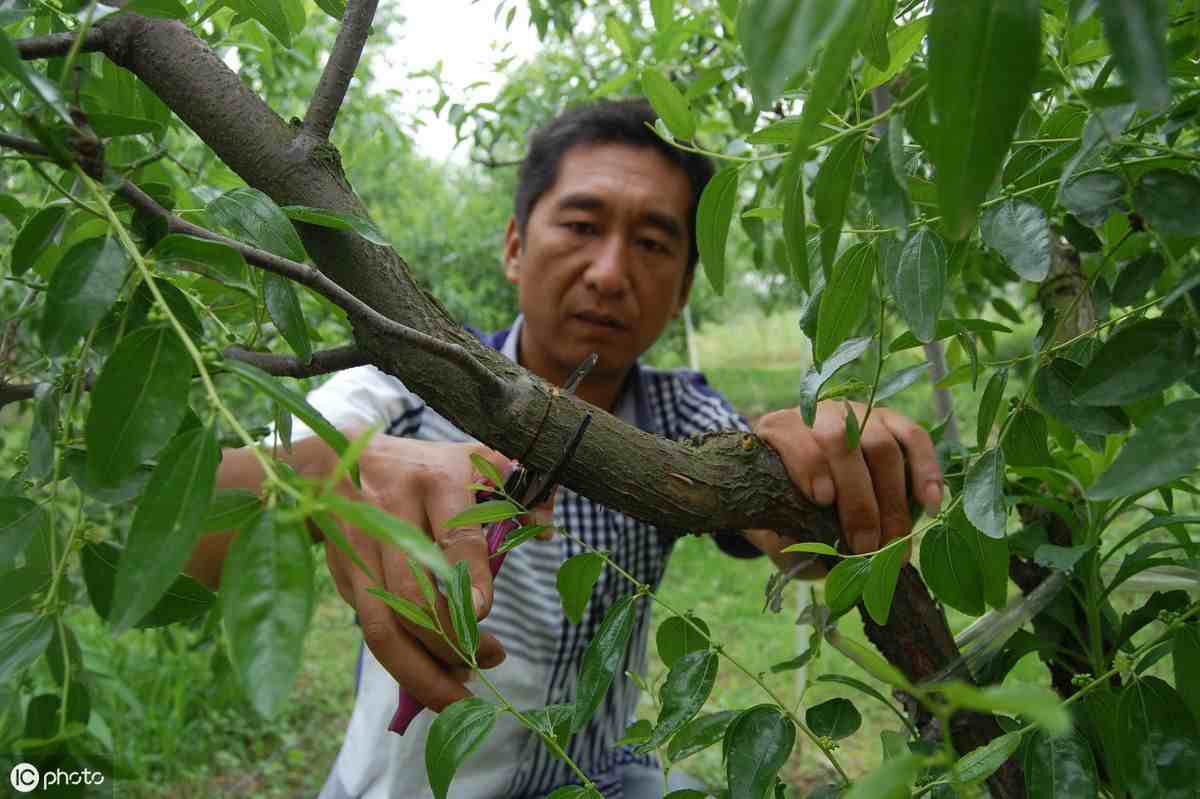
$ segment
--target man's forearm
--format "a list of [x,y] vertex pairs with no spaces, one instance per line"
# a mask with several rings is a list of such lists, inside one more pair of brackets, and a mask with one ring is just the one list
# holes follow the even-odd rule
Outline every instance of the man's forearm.
[[[213,590],[219,585],[223,563],[236,531],[229,530],[207,534],[198,541],[184,572]],[[216,480],[216,490],[241,489],[259,493],[265,476],[261,463],[250,448],[224,449]],[[336,455],[325,442],[314,436],[297,441],[290,452],[281,448],[276,453],[277,458],[290,465],[300,474],[310,476],[328,474],[336,462]]]

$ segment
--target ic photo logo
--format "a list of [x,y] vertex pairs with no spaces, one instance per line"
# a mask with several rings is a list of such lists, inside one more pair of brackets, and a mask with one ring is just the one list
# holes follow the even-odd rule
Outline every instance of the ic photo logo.
[[103,785],[106,779],[101,772],[90,769],[75,770],[69,771],[61,769],[48,770],[43,773],[35,766],[29,763],[21,762],[14,766],[10,772],[10,783],[14,790],[22,794],[30,793],[40,788],[47,789],[58,786],[76,786],[80,785],[95,786]]
[[28,793],[38,788],[40,781],[40,773],[36,767],[28,763],[19,763],[12,768],[10,775],[10,782],[13,788],[19,793]]

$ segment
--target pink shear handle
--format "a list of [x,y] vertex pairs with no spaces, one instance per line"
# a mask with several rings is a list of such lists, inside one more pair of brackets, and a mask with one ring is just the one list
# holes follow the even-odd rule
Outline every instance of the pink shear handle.
[[[489,555],[494,557],[489,558],[489,566],[493,579],[497,575],[508,553],[495,554],[509,533],[517,529],[520,525],[516,519],[510,519],[489,525],[486,532],[486,538]],[[401,687],[399,691],[398,707],[388,727],[389,731],[403,735],[413,720],[425,707],[421,704]]]

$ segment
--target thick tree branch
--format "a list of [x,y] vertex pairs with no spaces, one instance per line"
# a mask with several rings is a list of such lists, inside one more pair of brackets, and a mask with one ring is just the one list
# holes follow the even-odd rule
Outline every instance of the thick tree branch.
[[322,141],[328,139],[359,61],[376,13],[378,0],[349,0],[342,22],[329,58],[322,73],[303,122],[304,131]]
[[[76,33],[59,33],[22,39],[13,43],[22,59],[29,60],[66,56],[76,38]],[[81,52],[94,52],[105,48],[105,32],[102,26],[94,26],[88,30],[81,45]]]
[[7,384],[0,380],[0,409],[11,403],[25,400],[33,398],[37,384]]
[[244,362],[275,376],[298,378],[307,378],[357,367],[369,363],[368,356],[355,346],[351,345],[314,353],[308,363],[295,357],[250,351],[239,347],[228,347],[222,353],[225,358]]
[[0,147],[6,147],[26,154],[43,157],[49,156],[49,153],[42,145],[35,141],[25,139],[0,131]]

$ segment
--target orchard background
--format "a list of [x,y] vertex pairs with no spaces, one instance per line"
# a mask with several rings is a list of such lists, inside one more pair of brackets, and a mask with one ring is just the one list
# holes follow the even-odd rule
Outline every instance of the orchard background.
[[[3,0],[0,20],[0,548],[0,752],[47,768],[99,768],[135,796],[314,794],[349,708],[354,630],[302,528],[311,517],[336,541],[339,517],[391,541],[442,577],[453,606],[460,578],[415,531],[300,480],[260,450],[271,475],[263,498],[212,491],[219,447],[254,443],[295,414],[317,424],[301,396],[319,374],[367,361],[397,375],[480,440],[511,454],[530,445],[549,390],[463,334],[459,325],[504,326],[516,310],[498,269],[500,237],[527,131],[572,102],[644,93],[654,105],[662,138],[716,157],[722,167],[701,201],[698,233],[704,274],[690,303],[694,334],[675,328],[648,357],[669,366],[698,362],[747,414],[838,397],[899,406],[935,430],[952,492],[940,515],[917,521],[912,537],[867,558],[839,555],[834,520],[793,493],[775,456],[733,434],[667,449],[665,467],[707,488],[666,512],[651,494],[645,443],[617,420],[596,420],[564,482],[602,502],[675,529],[758,526],[785,530],[833,569],[793,634],[794,613],[758,615],[796,598],[763,568],[720,563],[706,540],[687,539],[657,596],[630,585],[631,602],[655,602],[659,660],[648,673],[644,718],[626,736],[733,797],[1195,797],[1200,783],[1200,665],[1196,477],[1200,456],[1198,320],[1200,5],[1193,0],[738,0],[497,4],[497,31],[528,18],[543,46],[534,60],[500,59],[503,87],[482,102],[426,73],[441,94],[426,112],[453,123],[470,162],[431,163],[412,146],[413,119],[376,80],[380,53],[404,28],[400,14],[365,0],[133,0],[118,7],[75,0]],[[518,709],[495,696],[446,711],[436,727],[461,743],[429,759],[439,795],[499,712],[518,713],[554,746],[588,710]],[[217,596],[178,573],[199,534],[233,525],[245,541]],[[572,431],[585,409],[562,401],[549,414],[549,431]],[[470,613],[442,632],[472,658]],[[627,483],[598,481],[598,463],[628,458]],[[533,448],[529,462],[544,469],[558,454],[553,440]],[[356,444],[322,429],[350,470]],[[433,624],[422,607],[391,597],[399,614]],[[566,584],[567,602],[586,602],[590,582]],[[595,795],[585,776],[555,798]],[[584,677],[602,690],[614,677],[598,665]],[[239,611],[269,604],[267,619]]]

